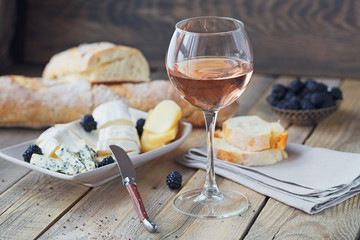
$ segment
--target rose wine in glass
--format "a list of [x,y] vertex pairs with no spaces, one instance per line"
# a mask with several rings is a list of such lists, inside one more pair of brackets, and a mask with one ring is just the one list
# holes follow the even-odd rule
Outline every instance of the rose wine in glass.
[[251,48],[243,23],[235,19],[219,17],[198,17],[183,20],[176,24],[175,30],[170,43],[166,59],[166,66],[170,80],[180,95],[191,104],[204,112],[207,136],[207,148],[208,162],[204,187],[200,189],[192,189],[178,195],[173,202],[175,208],[182,213],[190,216],[202,218],[222,218],[236,215],[246,210],[248,206],[248,199],[241,193],[228,188],[220,191],[216,183],[214,164],[214,150],[213,141],[217,112],[235,101],[242,93],[249,83],[253,70],[253,60]]

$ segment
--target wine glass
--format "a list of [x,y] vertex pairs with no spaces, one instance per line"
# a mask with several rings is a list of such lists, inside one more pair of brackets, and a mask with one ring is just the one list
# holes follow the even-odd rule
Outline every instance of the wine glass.
[[206,125],[207,147],[207,155],[208,161],[204,186],[202,189],[192,189],[178,195],[173,202],[174,207],[182,213],[190,216],[202,218],[222,218],[236,215],[246,210],[248,206],[248,200],[242,193],[229,189],[224,189],[220,192],[215,179],[214,162],[214,147],[213,142],[216,119],[218,111],[235,101],[242,93],[249,83],[253,70],[253,58],[250,44],[242,22],[231,18],[208,16],[185,19],[177,23],[168,50],[166,58],[166,68],[171,82],[181,96],[192,105],[202,110],[204,114]]

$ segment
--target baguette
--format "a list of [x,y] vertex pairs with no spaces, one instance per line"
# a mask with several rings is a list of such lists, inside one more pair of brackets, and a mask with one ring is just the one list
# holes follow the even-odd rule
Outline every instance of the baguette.
[[[160,102],[165,99],[170,99],[176,102],[182,108],[182,120],[192,123],[195,126],[204,126],[204,118],[202,112],[182,99],[174,89],[169,80],[155,80],[143,83],[91,84],[89,81],[83,80],[68,82],[47,80],[39,78],[32,78],[16,75],[0,76],[0,126],[20,126],[36,128],[51,126],[56,123],[65,123],[80,119],[85,114],[91,114],[95,107],[105,102],[116,100],[122,100],[130,107],[138,109],[146,112],[153,108]],[[220,111],[218,118],[217,125],[221,126],[222,122],[233,115],[237,109],[237,101],[228,107]]]
[[245,151],[238,148],[229,143],[224,139],[218,138],[214,138],[215,151],[217,158],[223,160],[246,166],[260,166],[271,165],[276,163],[287,157],[286,151],[279,149],[271,149],[260,151],[255,152],[249,151]]
[[150,80],[150,70],[148,62],[143,55],[138,49],[106,42],[99,42],[97,43],[84,43],[76,47],[74,47],[54,55],[44,69],[42,77],[51,80],[76,81],[80,79],[85,79],[91,82],[97,83],[104,82],[142,82]]
[[236,117],[226,120],[223,124],[223,137],[226,141],[235,146],[243,150],[248,151],[260,151],[268,149],[279,149],[284,150],[285,148],[288,134],[281,125],[277,122],[268,122],[262,119],[257,116],[239,116],[241,117]]
[[223,129],[215,131],[214,145],[217,158],[223,160],[247,166],[262,166],[274,164],[288,157],[284,150],[286,146],[288,134],[280,124],[276,122],[272,123],[265,121],[257,116],[241,116],[228,119],[223,124]]

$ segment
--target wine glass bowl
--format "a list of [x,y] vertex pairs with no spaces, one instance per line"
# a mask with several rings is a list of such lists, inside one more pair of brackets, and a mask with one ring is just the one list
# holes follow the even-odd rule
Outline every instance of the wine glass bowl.
[[235,19],[220,17],[197,17],[183,20],[176,24],[175,30],[169,45],[166,60],[166,66],[170,81],[182,97],[191,104],[204,112],[207,135],[208,162],[204,189],[193,189],[178,195],[173,202],[176,209],[187,215],[202,218],[221,218],[236,215],[247,209],[248,202],[245,196],[238,192],[230,189],[219,190],[216,183],[214,167],[214,150],[213,141],[217,112],[235,101],[242,93],[249,83],[253,70],[253,58],[250,44],[243,23]]

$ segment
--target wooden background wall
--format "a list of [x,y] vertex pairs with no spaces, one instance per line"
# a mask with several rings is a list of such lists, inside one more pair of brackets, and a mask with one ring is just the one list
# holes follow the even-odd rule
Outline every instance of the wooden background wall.
[[189,17],[205,15],[218,15],[232,17],[242,20],[245,24],[254,50],[255,71],[259,73],[284,74],[302,74],[328,76],[339,76],[360,77],[360,1],[352,0],[193,0],[86,0],[54,0],[50,1],[36,0],[19,0],[26,5],[23,32],[23,42],[17,47],[23,51],[14,57],[20,59],[26,63],[45,64],[53,54],[83,42],[110,41],[136,47],[140,49],[149,61],[153,69],[165,68],[164,61],[166,50],[176,22],[181,19]]
[[0,70],[5,68],[11,65],[10,48],[12,38],[15,31],[16,13],[16,3],[15,1],[7,0],[0,0]]

